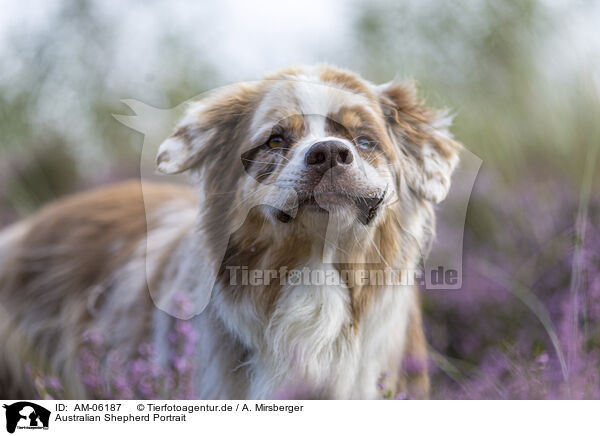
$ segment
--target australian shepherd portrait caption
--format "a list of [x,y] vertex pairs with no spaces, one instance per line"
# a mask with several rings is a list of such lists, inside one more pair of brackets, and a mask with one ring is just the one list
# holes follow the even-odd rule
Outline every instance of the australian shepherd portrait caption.
[[[425,107],[412,82],[395,80],[378,86],[348,71],[321,65],[283,69],[261,80],[224,87],[189,105],[185,116],[158,149],[155,165],[162,175],[186,173],[190,184],[132,181],[70,196],[45,206],[41,211],[4,229],[0,234],[0,397],[4,398],[40,398],[40,380],[51,380],[65,399],[139,397],[215,399],[335,399],[428,398],[427,347],[422,325],[418,285],[374,282],[364,271],[417,271],[435,236],[435,206],[446,197],[462,146],[451,137],[448,112]],[[194,339],[185,344],[185,361],[175,358],[178,332]],[[138,374],[130,375],[132,361]]]

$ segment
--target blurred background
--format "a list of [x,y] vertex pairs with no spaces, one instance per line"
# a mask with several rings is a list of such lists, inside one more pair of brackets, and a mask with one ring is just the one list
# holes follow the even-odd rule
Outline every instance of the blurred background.
[[[425,321],[431,352],[430,367],[434,398],[600,398],[600,30],[600,3],[591,1],[405,1],[244,1],[197,2],[40,0],[0,1],[0,226],[8,225],[56,197],[114,181],[139,176],[143,136],[119,123],[110,115],[132,113],[120,100],[132,98],[159,108],[170,108],[205,91],[237,81],[258,79],[268,71],[291,64],[324,62],[352,69],[376,83],[399,77],[416,78],[422,95],[433,106],[450,108],[456,116],[453,134],[483,161],[469,205],[465,227],[463,287],[460,291],[424,291]],[[388,391],[382,379],[382,397]]]

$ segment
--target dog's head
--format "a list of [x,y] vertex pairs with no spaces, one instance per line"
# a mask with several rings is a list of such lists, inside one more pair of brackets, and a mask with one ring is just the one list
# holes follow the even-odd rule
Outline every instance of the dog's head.
[[380,226],[390,215],[407,213],[418,205],[431,209],[430,205],[441,201],[448,192],[451,174],[457,163],[460,146],[448,133],[449,122],[445,115],[422,106],[411,83],[392,82],[382,85],[375,85],[349,72],[325,66],[285,69],[260,81],[227,87],[190,106],[187,113],[174,132],[160,147],[157,158],[158,170],[168,174],[191,170],[200,179],[204,190],[207,226],[222,227],[227,234],[238,228],[246,217],[241,211],[250,205],[261,226],[275,226],[277,235],[313,229],[328,218],[336,217],[339,225],[358,234]]

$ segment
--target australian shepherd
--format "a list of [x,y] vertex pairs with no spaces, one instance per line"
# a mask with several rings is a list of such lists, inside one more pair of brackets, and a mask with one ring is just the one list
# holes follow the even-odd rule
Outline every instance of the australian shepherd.
[[[130,182],[68,197],[50,204],[36,214],[4,230],[0,235],[0,397],[39,397],[43,377],[51,376],[65,398],[115,397],[108,381],[96,380],[104,389],[93,389],[80,360],[91,334],[99,334],[106,354],[95,354],[98,375],[109,377],[107,356],[116,350],[123,359],[122,371],[142,353],[163,369],[177,365],[170,356],[172,326],[183,319],[196,341],[187,370],[193,398],[209,399],[327,398],[338,399],[366,399],[404,397],[428,397],[427,352],[416,285],[376,281],[369,271],[417,271],[434,235],[434,206],[446,196],[461,146],[450,134],[447,114],[428,108],[417,97],[413,83],[394,81],[378,86],[350,72],[323,65],[284,69],[262,80],[225,87],[188,106],[187,113],[157,151],[157,169],[164,174],[188,173],[192,187],[168,183]],[[153,395],[172,397],[173,384],[165,383]],[[146,394],[134,388],[135,397]]]

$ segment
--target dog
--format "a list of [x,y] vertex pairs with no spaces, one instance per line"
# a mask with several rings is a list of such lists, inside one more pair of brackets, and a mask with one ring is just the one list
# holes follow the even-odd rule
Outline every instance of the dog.
[[[192,323],[195,344],[189,376],[194,398],[217,399],[317,398],[326,399],[428,398],[427,353],[417,285],[377,283],[365,279],[364,270],[417,270],[434,238],[435,222],[434,206],[445,198],[462,147],[449,132],[451,119],[446,112],[429,109],[418,97],[413,83],[396,80],[378,86],[351,72],[326,65],[285,68],[259,81],[232,85],[190,104],[184,117],[157,151],[157,169],[164,174],[188,173],[193,188],[172,183],[129,182],[75,195],[52,203],[34,215],[4,230],[0,236],[0,337],[4,346],[0,362],[0,393],[5,397],[33,397],[39,394],[39,378],[48,373],[60,378],[65,399],[111,396],[91,389],[80,362],[87,333],[100,331],[105,350],[118,352],[127,360],[137,359],[141,344],[151,344],[153,359],[160,367],[170,367],[168,331],[177,322]],[[199,308],[174,317],[163,310],[183,295]],[[173,395],[166,383],[158,392],[166,398]],[[303,271],[302,277],[291,280],[292,271]]]

